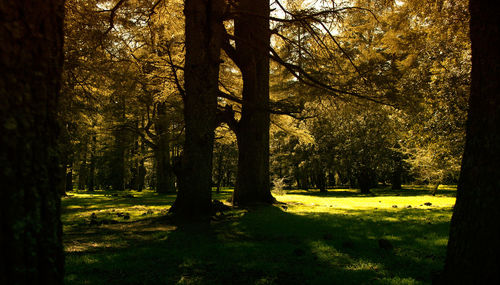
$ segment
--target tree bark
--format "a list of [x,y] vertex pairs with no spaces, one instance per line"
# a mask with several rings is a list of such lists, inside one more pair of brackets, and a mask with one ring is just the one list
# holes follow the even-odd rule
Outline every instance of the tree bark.
[[182,159],[179,171],[178,182],[179,189],[177,197],[171,209],[173,213],[182,218],[207,217],[211,214],[211,189],[213,146],[214,142],[214,132],[216,125],[216,119],[220,54],[222,44],[223,28],[222,19],[225,1],[221,0],[185,0],[185,47],[186,51],[184,71],[184,80],[185,94],[183,98],[185,126],[185,140]]
[[0,284],[62,284],[64,259],[62,244],[62,229],[60,219],[60,194],[57,187],[63,177],[60,168],[57,145],[59,130],[57,119],[57,112],[63,56],[63,29],[64,1],[60,0],[36,1],[0,1],[0,8],[0,114],[1,142],[0,153],[0,221],[1,225],[0,244]]
[[83,157],[80,163],[78,173],[78,190],[85,190],[85,185],[87,184],[87,180],[88,176],[87,175],[88,171],[87,166],[87,152],[88,146],[86,141],[85,141],[83,146],[82,155]]
[[88,191],[92,192],[93,191],[95,190],[95,172],[96,156],[95,158],[96,152],[96,146],[97,142],[96,135],[92,135],[91,145],[90,160],[89,173],[88,182],[87,187],[88,185]]
[[140,150],[140,155],[138,171],[138,176],[137,191],[140,192],[144,189],[145,185],[146,170],[145,163],[145,148],[144,141],[145,140],[141,139]]
[[121,127],[120,129],[114,131],[114,146],[113,146],[110,170],[111,177],[110,178],[112,190],[117,191],[121,191],[125,190],[125,138],[124,131]]
[[370,194],[370,188],[373,186],[374,182],[373,172],[370,168],[366,167],[361,167],[360,171],[358,175],[358,185],[362,194]]
[[472,75],[471,92],[466,133],[466,142],[458,187],[457,198],[451,223],[450,234],[444,271],[439,281],[442,284],[500,284],[500,224],[497,219],[500,215],[500,60],[498,49],[500,45],[500,9],[492,1],[480,0],[471,0],[469,8],[471,17],[470,26],[470,32],[472,47]]
[[65,171],[66,172],[65,183],[65,188],[64,195],[66,195],[66,192],[72,191],[73,189],[73,173],[72,166],[70,163],[67,168],[67,172]]
[[394,190],[401,190],[402,188],[402,181],[403,167],[402,163],[403,163],[402,159],[401,154],[397,153],[395,154],[394,155],[394,168],[391,177],[391,189]]
[[238,125],[237,137],[238,147],[238,166],[236,187],[233,196],[233,203],[239,205],[245,205],[257,203],[271,203],[275,201],[270,191],[269,164],[269,131],[270,125],[269,102],[269,65],[268,48],[270,44],[269,16],[270,10],[268,0],[240,0],[238,8],[239,12],[235,20],[236,53],[238,54],[239,64],[243,79],[243,100],[241,118]]
[[175,193],[175,176],[173,170],[170,153],[170,137],[168,119],[167,117],[165,103],[159,103],[157,106],[157,117],[155,122],[155,126],[158,138],[155,151],[154,149],[156,168],[156,191],[159,193]]

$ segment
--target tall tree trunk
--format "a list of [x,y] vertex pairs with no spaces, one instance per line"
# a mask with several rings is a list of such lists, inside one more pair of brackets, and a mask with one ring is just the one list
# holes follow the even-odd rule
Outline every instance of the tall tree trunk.
[[57,187],[61,178],[57,142],[59,127],[56,119],[63,57],[63,27],[64,1],[60,0],[34,1],[0,1],[0,8],[0,114],[1,142],[0,153],[0,221],[1,225],[0,244],[0,284],[62,284],[64,259],[62,244],[62,229],[60,219],[60,194]]
[[191,218],[197,216],[208,216],[211,212],[211,186],[214,133],[216,121],[220,52],[222,44],[223,29],[222,18],[225,4],[225,0],[185,0],[184,12],[185,16],[185,45],[186,51],[184,73],[185,94],[183,98],[184,105],[185,137],[182,160],[179,171],[178,182],[179,189],[177,197],[170,211],[183,218]]
[[481,0],[470,0],[470,9],[471,18],[470,29],[472,48],[472,75],[471,92],[466,133],[466,142],[458,187],[457,198],[451,223],[450,234],[444,271],[440,280],[442,284],[500,284],[500,224],[497,219],[500,215],[500,59],[498,49],[500,42],[500,8],[491,1]]
[[233,196],[233,203],[239,205],[246,205],[256,203],[271,203],[275,201],[270,191],[269,164],[269,131],[270,125],[269,102],[269,65],[268,48],[270,44],[269,16],[270,10],[268,0],[240,0],[238,8],[240,12],[235,20],[236,51],[240,60],[239,66],[243,77],[243,100],[241,118],[239,122],[237,134],[238,150],[238,166],[236,187]]

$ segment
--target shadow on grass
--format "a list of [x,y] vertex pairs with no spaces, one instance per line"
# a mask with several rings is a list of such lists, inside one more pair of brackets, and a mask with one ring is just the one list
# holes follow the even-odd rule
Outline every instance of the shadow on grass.
[[[402,284],[421,284],[430,283],[432,272],[440,269],[444,259],[450,213],[450,209],[439,209],[425,210],[421,209],[381,210],[374,211],[354,210],[338,214],[321,213],[302,215],[287,212],[278,207],[264,206],[245,211],[236,209],[208,225],[191,224],[176,227],[163,218],[156,218],[126,227],[106,228],[99,237],[100,228],[88,228],[96,233],[90,241],[108,238],[110,246],[93,249],[84,249],[67,252],[66,284]],[[387,240],[395,247],[391,251],[380,248],[377,241],[382,238]]]

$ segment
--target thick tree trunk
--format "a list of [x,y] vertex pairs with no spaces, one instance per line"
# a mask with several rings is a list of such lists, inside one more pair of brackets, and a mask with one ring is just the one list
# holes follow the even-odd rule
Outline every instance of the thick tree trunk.
[[316,174],[316,186],[322,193],[326,193],[328,192],[326,188],[326,182],[325,175],[322,171],[318,171]]
[[60,194],[57,187],[60,180],[64,178],[61,174],[58,156],[57,141],[59,130],[56,117],[63,57],[62,53],[64,1],[60,0],[36,1],[0,1],[0,106],[0,166],[0,232],[0,284],[62,284],[64,259],[62,244],[62,229],[60,219]]
[[238,8],[240,12],[235,20],[236,51],[240,60],[239,66],[243,77],[243,100],[241,117],[237,134],[238,148],[239,150],[237,180],[232,203],[239,205],[245,205],[257,203],[271,203],[275,201],[270,191],[269,168],[269,131],[270,125],[269,102],[269,65],[268,48],[270,44],[269,17],[270,9],[268,0],[240,0]]
[[362,167],[359,174],[358,175],[358,185],[362,194],[371,194],[370,189],[373,185],[374,178],[373,177],[373,171],[370,169],[366,167]]
[[471,25],[470,30],[472,46],[472,78],[470,103],[468,117],[466,142],[458,188],[457,199],[452,219],[445,268],[440,280],[442,284],[500,284],[500,224],[498,220],[500,216],[500,81],[500,58],[498,50],[500,43],[500,8],[491,1],[481,0],[470,0]]
[[178,182],[179,189],[177,197],[170,211],[183,218],[190,218],[198,216],[208,216],[211,212],[211,187],[214,132],[216,125],[216,119],[220,54],[223,32],[222,15],[224,11],[225,1],[221,0],[185,0],[184,12],[185,16],[185,47],[186,51],[184,73],[185,86],[184,107],[185,131],[185,140],[182,159],[179,171]]
[[402,188],[402,172],[397,169],[392,173],[391,182],[391,189],[394,190],[401,190]]

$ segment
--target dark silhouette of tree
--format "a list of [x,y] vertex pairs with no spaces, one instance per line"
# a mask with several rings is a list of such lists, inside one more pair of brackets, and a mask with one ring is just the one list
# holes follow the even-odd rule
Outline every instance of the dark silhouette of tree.
[[466,133],[466,142],[458,187],[457,200],[452,219],[446,261],[444,271],[438,283],[447,284],[498,284],[500,280],[500,246],[499,242],[500,232],[500,225],[496,217],[500,217],[500,193],[498,188],[500,184],[500,77],[500,59],[498,49],[500,42],[500,9],[492,1],[478,0],[471,0],[469,4],[471,18],[470,23],[470,34],[472,46],[472,73],[471,94]]
[[272,203],[274,199],[270,192],[269,169],[269,133],[270,123],[269,100],[269,63],[268,48],[270,44],[269,15],[269,2],[265,0],[239,0],[235,20],[235,51],[237,55],[237,64],[241,71],[243,80],[242,102],[242,110],[236,133],[238,146],[238,165],[236,186],[233,197],[233,204],[243,205],[257,203]]
[[63,30],[64,0],[49,0],[47,1],[0,1],[0,94],[0,125],[2,129],[0,153],[0,202],[0,219],[1,223],[0,248],[0,284],[62,284],[64,259],[61,236],[62,230],[60,219],[60,193],[58,186],[63,178],[58,160],[59,152],[57,145],[59,129],[57,118],[58,101],[63,59]]
[[216,127],[216,119],[220,54],[223,33],[222,16],[224,9],[224,1],[220,0],[209,1],[197,0],[186,0],[184,9],[185,19],[185,48],[184,85],[185,93],[183,98],[184,106],[185,130],[185,140],[182,159],[179,171],[178,180],[179,192],[170,211],[181,217],[187,218],[206,215],[211,212],[211,187],[213,147],[214,141],[214,131]]

